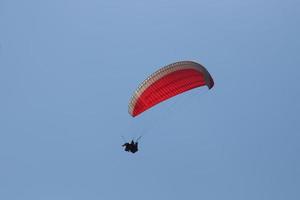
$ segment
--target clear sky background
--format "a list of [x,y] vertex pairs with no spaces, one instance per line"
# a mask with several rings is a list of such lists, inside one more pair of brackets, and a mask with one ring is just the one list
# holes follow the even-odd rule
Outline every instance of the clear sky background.
[[[208,200],[300,200],[300,80],[300,11],[300,2],[296,0],[206,1],[192,0],[110,1],[96,0],[53,0],[49,1],[33,0],[0,0],[0,200],[83,200],[118,200],[122,199],[163,200],[203,199]],[[192,60],[204,64],[215,80],[215,87],[209,91],[201,89],[195,90],[166,102],[133,119],[126,111],[130,97],[140,82],[160,67],[180,60]],[[121,135],[128,139],[145,133],[140,144],[140,151],[136,154],[127,154],[120,146],[123,142]]]

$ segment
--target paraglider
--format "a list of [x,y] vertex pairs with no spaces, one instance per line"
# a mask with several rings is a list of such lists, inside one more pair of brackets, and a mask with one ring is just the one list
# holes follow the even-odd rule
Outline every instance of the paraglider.
[[[152,74],[145,80],[143,81],[135,91],[132,96],[128,106],[128,111],[131,116],[135,117],[141,114],[147,110],[160,103],[175,96],[195,88],[206,86],[210,89],[214,86],[214,82],[212,77],[205,67],[198,63],[191,61],[182,61],[173,63],[161,68]],[[134,142],[132,139],[131,143],[126,143],[122,145],[126,151],[134,153],[138,151],[138,141]]]

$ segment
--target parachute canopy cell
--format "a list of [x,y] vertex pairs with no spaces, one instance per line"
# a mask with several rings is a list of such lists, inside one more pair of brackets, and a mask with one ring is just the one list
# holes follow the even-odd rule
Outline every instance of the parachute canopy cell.
[[159,103],[172,97],[197,87],[206,86],[210,89],[214,86],[214,82],[211,76],[205,67],[204,67],[198,63],[190,61],[181,61],[179,62],[173,63],[162,68],[155,72],[151,75],[144,81],[140,85],[136,90],[133,95],[129,103],[129,114],[134,117],[138,115]]

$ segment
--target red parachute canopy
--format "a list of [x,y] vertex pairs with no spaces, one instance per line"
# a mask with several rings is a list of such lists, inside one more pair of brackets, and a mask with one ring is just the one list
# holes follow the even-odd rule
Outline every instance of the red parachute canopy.
[[181,61],[166,66],[160,69],[151,75],[144,81],[140,85],[134,93],[129,103],[129,114],[134,117],[138,115],[157,104],[161,102],[179,94],[197,87],[206,86],[210,89],[214,86],[214,82],[211,76],[207,70],[201,65],[195,62],[189,61]]

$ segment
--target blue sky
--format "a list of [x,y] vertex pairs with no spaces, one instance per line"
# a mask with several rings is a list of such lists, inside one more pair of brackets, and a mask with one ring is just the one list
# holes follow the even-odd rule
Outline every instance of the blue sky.
[[[22,200],[137,199],[149,200],[162,199],[251,200],[255,199],[296,200],[300,199],[300,118],[300,84],[299,79],[300,25],[299,1],[293,0],[239,1],[235,0],[223,1],[167,0],[138,1],[60,0],[46,1],[30,0],[26,1],[0,0],[0,200]],[[131,118],[127,112],[127,106],[131,95],[141,81],[160,67],[179,60],[192,60],[203,64],[216,80],[213,90],[197,89],[161,104],[136,118]],[[128,139],[145,133],[141,141],[139,153],[132,155],[125,152],[121,149],[122,135]]]

